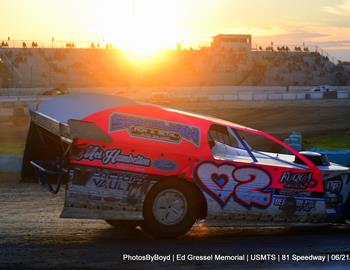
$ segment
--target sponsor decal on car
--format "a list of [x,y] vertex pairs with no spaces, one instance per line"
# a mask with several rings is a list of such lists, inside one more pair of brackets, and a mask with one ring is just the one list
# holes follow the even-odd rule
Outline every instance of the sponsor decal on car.
[[88,194],[88,199],[92,201],[102,200],[106,202],[115,202],[119,201],[123,203],[128,203],[132,205],[140,203],[143,197],[152,185],[151,181],[147,180],[147,175],[139,173],[111,170],[106,169],[104,170],[97,170],[96,171],[86,175],[85,185],[76,185],[73,183],[70,188],[70,191]]
[[[297,199],[293,200],[294,204],[295,211],[302,212],[311,212],[311,210],[315,209],[317,201],[319,200],[304,198],[302,199]],[[289,197],[275,197],[274,200],[273,205],[278,207],[278,209],[283,210],[284,210],[287,208],[288,200]]]
[[75,158],[76,161],[86,160],[93,161],[97,160],[101,161],[103,165],[121,163],[137,165],[142,166],[149,167],[151,163],[151,159],[148,158],[140,154],[135,155],[131,153],[127,154],[123,154],[121,149],[117,148],[108,149],[104,149],[97,145],[90,145],[85,149],[80,152]]
[[153,139],[157,140],[170,142],[175,143],[180,143],[181,139],[181,135],[178,133],[173,131],[158,129],[150,127],[137,126],[133,126],[129,128],[129,135],[130,135],[134,137],[140,137]]
[[158,159],[160,160],[154,160],[153,162],[153,166],[157,169],[163,171],[172,171],[176,169],[177,165],[176,163],[170,160],[162,159]]
[[343,201],[343,197],[341,193],[343,186],[343,182],[341,177],[339,176],[332,178],[327,180],[325,186],[325,191],[326,195],[325,198],[327,207],[332,208],[336,208],[341,205]]
[[88,195],[88,199],[90,200],[94,200],[98,201],[102,199],[102,197],[100,196]]
[[112,113],[110,117],[110,132],[116,132],[125,130],[129,130],[128,131],[129,136],[135,137],[139,137],[172,143],[180,143],[183,139],[197,146],[201,145],[200,144],[200,128],[180,123],[169,121],[146,117],[137,116],[129,114],[121,113]]
[[283,187],[287,189],[292,189],[307,190],[307,189],[315,187],[317,185],[317,181],[313,179],[313,174],[312,172],[308,172],[294,173],[290,171],[284,171],[279,181],[281,183],[283,183]]

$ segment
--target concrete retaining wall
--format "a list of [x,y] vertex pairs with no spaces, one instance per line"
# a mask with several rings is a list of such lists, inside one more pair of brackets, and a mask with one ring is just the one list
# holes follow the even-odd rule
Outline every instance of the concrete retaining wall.
[[285,100],[295,100],[297,97],[295,93],[285,93],[287,94],[282,94],[282,99]]
[[283,98],[283,94],[278,94],[280,93],[276,94],[268,94],[268,99],[271,100],[282,100]]
[[22,156],[6,155],[0,155],[0,172],[20,172],[22,164]]
[[337,92],[337,98],[340,99],[349,99],[350,97],[350,95],[348,91],[344,92],[346,91],[341,91]]
[[233,100],[237,100],[238,99],[238,95],[236,94],[230,94],[228,95],[224,95],[224,100],[226,101]]
[[268,98],[268,94],[254,94],[253,97],[254,100],[258,100],[260,101],[267,100]]
[[[258,93],[272,93],[295,92],[297,93],[302,92],[307,92],[316,86],[289,86],[287,90],[287,86],[182,86],[150,87],[112,87],[108,88],[104,87],[90,88],[69,88],[70,93],[116,93],[120,92],[127,93],[138,93],[167,92],[176,95],[182,95],[185,93],[192,93],[197,94],[201,93],[205,95],[219,93],[223,95],[228,94],[232,94],[245,92]],[[34,96],[49,90],[53,88],[0,88],[0,96]],[[350,86],[330,86],[331,89],[335,89],[338,91],[350,91]]]
[[322,99],[323,97],[323,93],[319,93],[315,92],[317,93],[309,93],[310,97],[310,99]]
[[238,100],[247,101],[253,100],[253,94],[238,94]]

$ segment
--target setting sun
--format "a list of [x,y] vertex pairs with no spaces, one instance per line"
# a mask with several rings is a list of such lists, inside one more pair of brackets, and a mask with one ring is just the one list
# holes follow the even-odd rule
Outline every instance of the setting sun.
[[143,58],[147,58],[163,49],[170,48],[175,48],[176,44],[181,41],[182,32],[181,25],[181,17],[177,11],[179,5],[174,2],[162,1],[158,0],[154,1],[139,1],[135,0],[130,2],[103,2],[99,8],[99,18],[91,31],[96,35],[101,35],[106,40],[110,42],[116,47],[121,49],[131,57]]

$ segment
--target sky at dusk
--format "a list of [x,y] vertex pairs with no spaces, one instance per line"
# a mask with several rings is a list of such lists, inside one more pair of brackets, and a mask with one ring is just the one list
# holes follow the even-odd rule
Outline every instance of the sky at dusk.
[[1,20],[0,35],[0,41],[10,36],[11,40],[49,40],[53,37],[57,40],[88,41],[99,41],[112,42],[115,47],[142,52],[154,51],[169,48],[175,48],[176,43],[181,43],[183,47],[195,47],[210,45],[211,37],[220,33],[253,34],[253,47],[270,43],[279,44],[319,46],[334,56],[342,60],[350,60],[350,0],[225,0],[126,0],[122,1],[92,0],[62,0],[58,1],[48,0],[0,0],[0,16]]

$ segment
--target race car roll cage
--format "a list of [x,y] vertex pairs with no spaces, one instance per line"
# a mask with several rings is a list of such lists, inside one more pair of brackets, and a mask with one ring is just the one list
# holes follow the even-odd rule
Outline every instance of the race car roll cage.
[[[254,154],[254,152],[259,154],[260,155],[267,157],[271,159],[278,160],[278,161],[286,164],[291,165],[298,167],[302,169],[305,169],[305,165],[294,163],[296,162],[289,162],[283,159],[279,159],[281,158],[271,156],[263,152],[259,151],[256,150],[252,151],[252,147],[247,143],[245,139],[240,136],[239,134],[234,128],[230,127],[226,127],[228,133],[236,139],[238,140],[239,145],[240,145],[244,148],[238,148],[244,150],[249,154],[249,155],[253,161],[254,162],[258,162],[258,160]],[[209,137],[211,136],[209,133]]]

